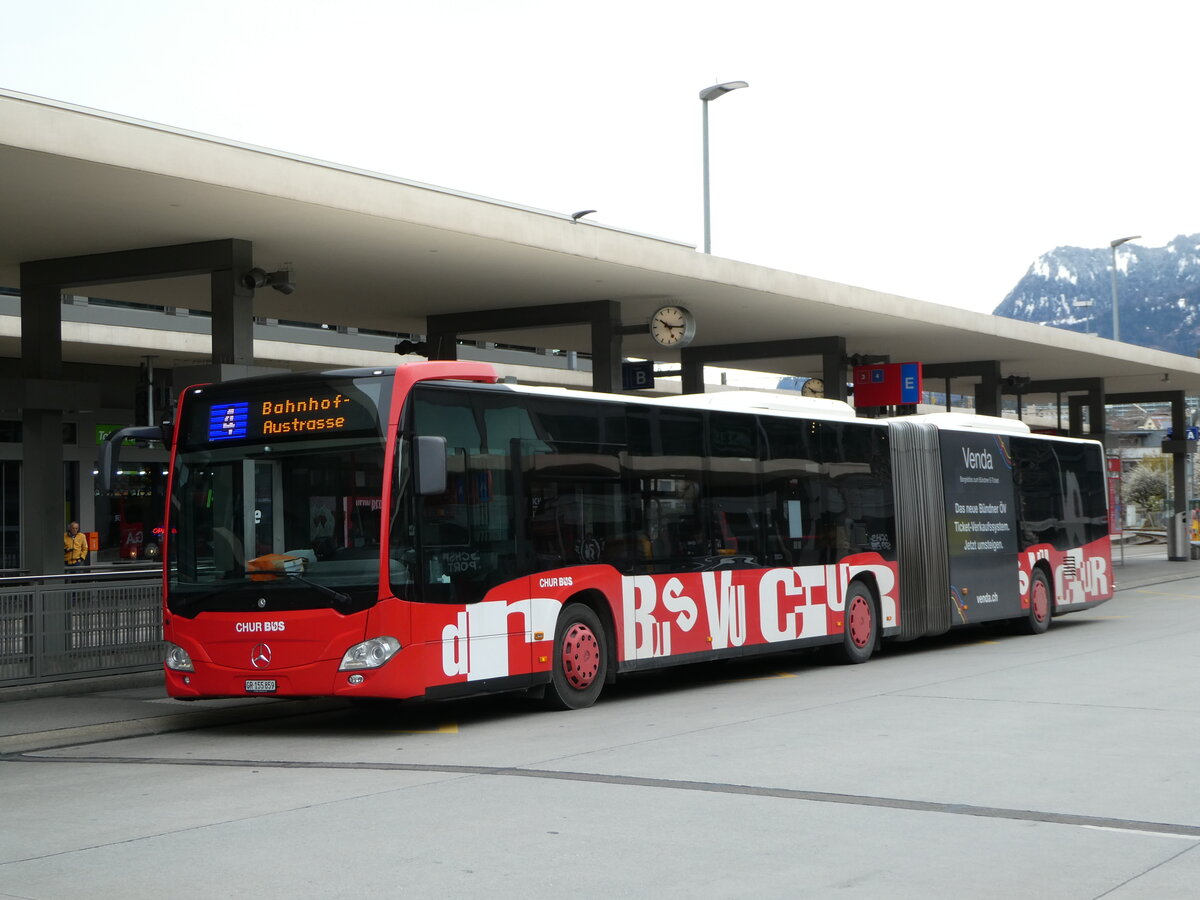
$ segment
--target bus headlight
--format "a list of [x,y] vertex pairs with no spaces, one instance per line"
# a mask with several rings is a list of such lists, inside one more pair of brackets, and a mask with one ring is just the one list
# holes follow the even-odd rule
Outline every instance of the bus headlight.
[[400,650],[400,642],[392,636],[381,636],[357,644],[348,649],[344,655],[339,667],[339,671],[379,668],[389,660]]
[[194,668],[193,662],[185,649],[173,643],[167,642],[164,663],[168,669],[176,671],[193,672]]

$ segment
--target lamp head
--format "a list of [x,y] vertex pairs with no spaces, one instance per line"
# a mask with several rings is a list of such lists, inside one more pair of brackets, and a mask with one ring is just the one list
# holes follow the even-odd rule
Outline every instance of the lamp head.
[[749,87],[748,83],[744,81],[731,81],[710,86],[700,91],[699,97],[702,101],[707,102],[718,98],[731,91]]

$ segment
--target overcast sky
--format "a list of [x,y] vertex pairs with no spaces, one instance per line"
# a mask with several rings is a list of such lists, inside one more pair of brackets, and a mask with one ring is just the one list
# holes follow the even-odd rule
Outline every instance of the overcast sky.
[[0,87],[558,212],[595,208],[593,219],[621,228],[702,245],[700,89],[719,81],[746,80],[751,85],[710,104],[713,252],[717,255],[989,313],[1040,254],[1061,245],[1106,247],[1110,239],[1140,233],[1148,246],[1200,231],[1196,96],[1200,5],[1195,0],[979,2],[616,0],[449,0],[414,2],[228,0],[96,0],[92,2],[1,0]]

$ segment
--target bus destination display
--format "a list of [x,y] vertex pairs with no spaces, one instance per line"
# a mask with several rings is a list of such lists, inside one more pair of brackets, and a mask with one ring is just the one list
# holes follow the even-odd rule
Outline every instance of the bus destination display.
[[210,404],[207,437],[210,442],[240,440],[287,436],[303,436],[318,433],[326,434],[361,428],[369,423],[363,421],[361,405],[340,392],[331,396],[321,397],[309,394],[301,397],[267,398],[252,401],[238,400]]

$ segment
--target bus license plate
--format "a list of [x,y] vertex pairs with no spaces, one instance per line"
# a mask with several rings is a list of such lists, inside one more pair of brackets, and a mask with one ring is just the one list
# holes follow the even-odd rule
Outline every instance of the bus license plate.
[[277,688],[277,684],[275,680],[246,680],[245,685],[246,692],[251,693],[264,693],[275,692]]

